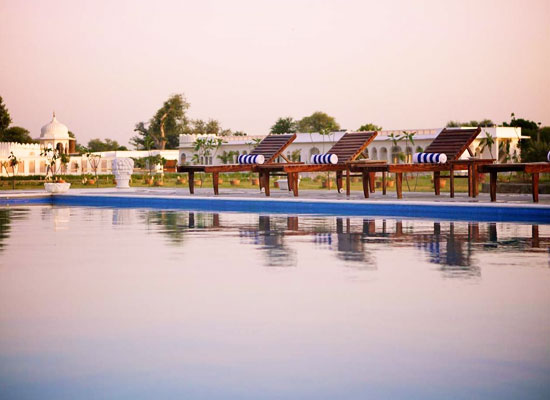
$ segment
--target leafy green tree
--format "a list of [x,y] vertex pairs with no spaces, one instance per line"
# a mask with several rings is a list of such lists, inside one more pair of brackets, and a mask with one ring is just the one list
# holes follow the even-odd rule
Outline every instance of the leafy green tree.
[[186,100],[183,94],[177,94],[171,96],[148,122],[138,122],[135,126],[134,131],[137,132],[137,136],[132,137],[131,142],[135,147],[141,149],[145,148],[145,141],[148,137],[154,141],[154,148],[164,150],[166,147],[172,149],[177,147],[179,143],[179,134],[187,133],[185,128],[188,124],[186,113],[190,105]]
[[316,132],[327,131],[332,132],[340,130],[340,125],[336,122],[335,118],[323,112],[318,111],[309,116],[302,118],[298,123],[298,130],[301,132],[306,132],[311,133]]
[[92,139],[88,142],[87,148],[89,152],[93,152],[116,151],[124,151],[129,149],[124,146],[119,145],[117,141],[106,138],[104,142],[98,138]]
[[224,152],[216,157],[224,164],[229,164],[233,162],[234,158],[234,156],[238,154],[238,152],[234,151],[222,151]]
[[218,121],[213,119],[210,119],[207,123],[205,127],[206,131],[207,134],[211,134],[218,135],[221,131],[221,129],[220,125]]
[[472,120],[468,122],[450,121],[446,124],[446,127],[464,127],[468,126],[475,127],[493,127],[496,125],[495,124],[492,120],[488,119],[484,119],[480,121],[474,120]]
[[206,159],[215,153],[220,146],[223,142],[221,138],[207,137],[198,137],[193,144],[193,149],[195,153],[192,159],[196,164],[200,163],[200,158],[202,157]]
[[270,131],[271,134],[277,134],[296,133],[297,129],[297,122],[291,117],[284,118],[279,118],[271,128]]
[[372,123],[362,124],[358,129],[358,131],[364,132],[365,131],[381,131],[383,128],[380,126],[376,125]]
[[495,138],[488,132],[484,132],[486,136],[481,139],[480,142],[480,153],[481,153],[487,148],[488,148],[491,158],[494,158],[492,152],[492,148],[495,142]]
[[0,133],[0,142],[4,142],[27,143],[36,143],[35,139],[32,139],[28,130],[24,128],[17,126],[11,126]]
[[12,121],[11,118],[10,114],[6,106],[3,101],[2,97],[0,95],[0,134],[4,132],[4,130],[8,128]]

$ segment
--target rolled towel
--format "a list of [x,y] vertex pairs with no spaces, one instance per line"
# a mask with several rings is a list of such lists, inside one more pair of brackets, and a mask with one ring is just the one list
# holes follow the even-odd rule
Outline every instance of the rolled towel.
[[250,154],[246,155],[239,155],[237,159],[237,163],[240,164],[263,164],[265,161],[265,157],[262,155],[255,155]]
[[338,162],[338,156],[335,154],[325,153],[323,154],[315,154],[311,156],[311,163],[314,164],[337,164]]
[[416,163],[440,163],[442,164],[447,162],[447,158],[446,154],[442,153],[415,153],[413,156],[413,162]]

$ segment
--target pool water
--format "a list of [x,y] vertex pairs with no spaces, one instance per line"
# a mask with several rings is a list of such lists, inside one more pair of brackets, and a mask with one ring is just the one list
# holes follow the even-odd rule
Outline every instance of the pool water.
[[306,216],[45,206],[0,208],[0,399],[401,399],[550,399],[550,226],[491,223]]

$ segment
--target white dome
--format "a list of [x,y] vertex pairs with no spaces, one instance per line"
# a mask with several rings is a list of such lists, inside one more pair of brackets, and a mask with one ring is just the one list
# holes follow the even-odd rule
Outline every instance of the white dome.
[[52,121],[41,128],[41,132],[40,139],[69,139],[68,129],[67,126],[59,122],[56,118],[54,112]]

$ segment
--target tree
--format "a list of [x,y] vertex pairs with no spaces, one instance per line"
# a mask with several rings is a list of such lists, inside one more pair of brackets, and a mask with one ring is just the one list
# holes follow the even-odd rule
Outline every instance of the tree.
[[234,156],[238,154],[238,152],[234,151],[222,151],[224,152],[216,157],[224,164],[228,164],[233,162],[234,158]]
[[368,124],[364,124],[359,127],[358,130],[359,131],[363,132],[364,131],[381,131],[383,128],[380,126],[376,125],[372,123],[366,123]]
[[4,142],[27,143],[36,143],[36,141],[32,139],[28,130],[24,128],[17,126],[11,126],[0,133],[0,142]]
[[104,142],[100,138],[96,138],[89,141],[87,146],[88,152],[93,152],[116,151],[124,151],[129,150],[124,146],[119,145],[117,141],[106,138]]
[[301,132],[306,132],[311,133],[316,132],[327,131],[332,132],[340,130],[340,125],[336,122],[335,118],[323,112],[318,111],[309,116],[302,118],[298,123],[298,130]]
[[277,134],[296,133],[297,129],[297,122],[291,117],[284,118],[279,118],[271,128],[270,133],[273,134]]
[[491,158],[493,158],[492,149],[493,146],[495,142],[495,138],[488,132],[485,132],[485,137],[480,140],[480,153],[481,153],[486,149],[484,148],[488,148]]
[[8,128],[12,121],[8,110],[3,101],[2,97],[0,95],[0,133],[1,135],[4,131],[4,130]]
[[468,126],[475,127],[493,127],[496,125],[495,124],[492,120],[488,119],[484,119],[480,121],[474,120],[467,122],[452,121],[454,120],[449,121],[446,125],[446,127],[464,127]]
[[213,119],[209,119],[208,123],[206,124],[205,129],[207,134],[212,134],[217,135],[220,133],[221,129],[220,125],[218,121]]
[[171,96],[148,122],[147,124],[143,122],[138,122],[135,126],[134,130],[138,134],[132,138],[131,143],[138,148],[144,148],[146,138],[152,138],[155,148],[163,150],[166,148],[177,148],[179,141],[179,134],[187,133],[185,128],[188,124],[186,113],[190,105],[186,100],[183,94],[177,94]]

